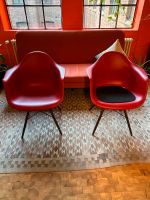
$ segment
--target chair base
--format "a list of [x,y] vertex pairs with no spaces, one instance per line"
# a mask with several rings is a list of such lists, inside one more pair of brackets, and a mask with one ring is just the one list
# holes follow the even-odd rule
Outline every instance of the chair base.
[[[92,136],[94,136],[94,134],[101,119],[104,112],[104,109],[100,111],[100,114],[97,121],[93,131]],[[128,111],[124,110],[125,117],[128,125],[129,131],[131,136],[133,136],[132,131],[130,124],[130,123],[127,112]],[[91,110],[94,106],[94,105],[89,109]]]
[[[26,128],[28,119],[32,118],[30,117],[29,116],[29,112],[27,112],[24,124],[22,133],[21,138],[23,142],[24,140],[24,135]],[[54,114],[52,110],[50,110],[51,115],[58,129],[61,136],[62,136],[62,132],[56,119]],[[41,113],[43,113],[49,116],[50,116],[50,115],[44,112]],[[58,108],[61,112],[61,108],[59,107]]]

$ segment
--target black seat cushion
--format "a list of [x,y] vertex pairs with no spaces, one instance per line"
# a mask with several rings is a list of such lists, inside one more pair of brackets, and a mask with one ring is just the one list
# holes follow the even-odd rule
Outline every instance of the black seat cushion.
[[129,91],[126,89],[119,86],[105,86],[101,87],[98,87],[96,90],[96,95],[98,99],[104,102],[111,103],[117,103],[130,102],[135,100],[135,96]]

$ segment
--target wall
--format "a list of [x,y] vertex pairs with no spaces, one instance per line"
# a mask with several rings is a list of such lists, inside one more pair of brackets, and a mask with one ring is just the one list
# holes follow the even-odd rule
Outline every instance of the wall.
[[[150,0],[145,0],[145,4],[143,0],[139,0],[139,7],[136,18],[135,25],[133,30],[124,30],[125,36],[134,38],[134,42],[132,46],[131,52],[130,59],[135,60],[137,61],[135,62],[141,62],[146,56],[148,49],[150,45],[150,27],[149,29],[150,21],[150,16],[148,20],[146,17],[150,12]],[[83,27],[83,1],[81,0],[69,1],[71,0],[62,0],[62,26],[64,30],[81,30]],[[3,17],[4,25],[0,19],[0,43],[4,43],[5,40],[9,40],[15,37],[15,31],[3,30],[5,29],[9,29],[9,25],[8,20],[6,13],[6,9],[4,4],[4,0],[0,0],[0,9],[1,17]],[[7,63],[10,67],[15,64],[15,60],[14,56],[12,52],[12,47],[10,43],[9,46],[9,50],[11,53],[11,58],[7,57],[7,52],[5,46],[0,47],[0,52],[1,52],[5,55],[7,59]],[[138,17],[139,19],[141,14],[142,16],[140,23],[140,25],[138,28]],[[143,7],[143,11],[141,8]]]
[[143,62],[143,61],[146,57],[148,50],[150,47],[150,0],[146,0],[145,2],[143,11],[142,16],[140,23],[139,29],[136,37],[135,38],[136,43],[135,44],[134,49],[133,47],[132,52],[138,62]]
[[81,0],[62,0],[62,14],[63,18],[62,23],[63,29],[69,30],[72,29],[70,30],[82,29],[83,19],[83,1]]

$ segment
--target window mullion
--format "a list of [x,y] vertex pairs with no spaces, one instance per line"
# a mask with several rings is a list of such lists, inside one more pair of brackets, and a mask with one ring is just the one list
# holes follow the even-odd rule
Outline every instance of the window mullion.
[[25,3],[25,0],[23,0],[24,11],[25,13],[26,21],[28,29],[29,29],[29,25],[27,15]]
[[46,25],[45,16],[44,7],[43,0],[42,1],[42,8],[43,14],[44,26],[46,30]]
[[118,4],[117,9],[117,14],[116,19],[115,28],[117,28],[118,18],[120,6]]
[[99,7],[100,14],[99,19],[99,29],[101,26],[101,21],[102,9],[102,1]]

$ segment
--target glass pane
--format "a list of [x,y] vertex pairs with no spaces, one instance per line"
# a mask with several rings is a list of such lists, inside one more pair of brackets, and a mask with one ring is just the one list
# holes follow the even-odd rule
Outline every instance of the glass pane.
[[117,0],[102,0],[102,4],[105,5],[118,5],[119,3],[119,1]]
[[45,19],[46,24],[46,28],[50,29],[51,28],[58,29],[56,28],[61,28],[61,8],[59,7],[44,7]]
[[27,29],[26,17],[25,16],[24,7],[8,7],[8,11],[9,15],[12,28],[13,29]]
[[100,11],[100,6],[85,6],[84,9],[84,27],[87,28],[99,28]]
[[123,4],[136,4],[137,2],[137,0],[84,0],[84,5],[99,5],[101,4],[105,5],[103,4],[108,5],[119,5],[120,3]]
[[25,0],[25,4],[28,5],[42,5],[42,0]]
[[101,27],[99,28],[115,28],[116,22],[116,17],[115,13],[117,12],[118,6],[102,6],[102,10],[101,23]]
[[137,2],[137,0],[121,0],[121,4],[125,4],[129,5],[130,4],[136,4]]
[[133,21],[134,17],[135,10],[135,6],[130,6],[126,7],[120,7],[118,19],[117,26],[117,28],[132,28]]
[[31,6],[30,7],[26,7],[27,17],[30,30],[31,29],[44,29],[44,23],[43,14],[42,7],[40,6],[35,7]]
[[9,5],[23,5],[23,0],[6,0],[6,4]]
[[100,5],[101,4],[101,0],[84,0],[84,5]]
[[[136,4],[137,0],[101,0],[101,3],[107,5],[120,5],[120,3],[123,4]],[[92,1],[93,1],[94,0],[92,0]]]
[[61,0],[43,0],[43,4],[46,5],[61,5]]

